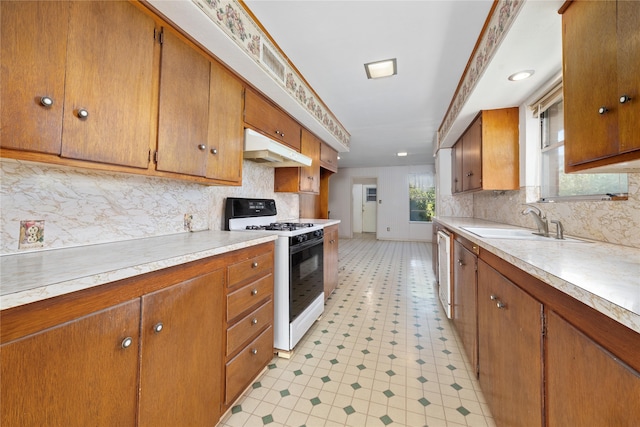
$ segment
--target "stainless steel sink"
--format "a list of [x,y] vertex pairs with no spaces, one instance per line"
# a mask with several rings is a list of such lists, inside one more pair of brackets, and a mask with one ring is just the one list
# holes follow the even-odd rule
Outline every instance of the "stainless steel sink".
[[526,240],[544,241],[553,242],[586,242],[583,240],[566,237],[560,240],[553,237],[555,236],[546,237],[535,234],[529,230],[513,228],[483,227],[461,227],[461,228],[482,238],[503,239]]

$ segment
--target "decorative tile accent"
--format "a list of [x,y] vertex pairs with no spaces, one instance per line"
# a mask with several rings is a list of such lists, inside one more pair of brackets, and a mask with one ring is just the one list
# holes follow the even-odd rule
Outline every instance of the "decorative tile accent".
[[[348,149],[350,135],[321,100],[306,83],[303,78],[280,51],[272,43],[270,39],[250,16],[245,9],[243,4],[236,0],[192,0],[210,19],[214,23],[224,32],[261,67],[272,80],[277,83],[299,104],[305,109],[330,133]],[[273,62],[284,65],[282,72],[285,81],[273,76],[271,68],[263,62],[261,54],[266,49],[278,58]]]

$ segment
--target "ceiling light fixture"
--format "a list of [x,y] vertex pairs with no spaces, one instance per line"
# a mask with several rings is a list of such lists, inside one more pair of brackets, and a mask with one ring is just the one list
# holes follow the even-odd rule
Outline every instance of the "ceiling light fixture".
[[518,81],[526,79],[532,76],[535,72],[534,70],[524,70],[513,74],[508,77],[508,80],[513,81]]
[[409,154],[406,152],[397,152],[397,156],[400,157],[405,157]]
[[364,64],[366,73],[368,79],[373,79],[392,76],[397,74],[397,63],[396,58],[379,61]]

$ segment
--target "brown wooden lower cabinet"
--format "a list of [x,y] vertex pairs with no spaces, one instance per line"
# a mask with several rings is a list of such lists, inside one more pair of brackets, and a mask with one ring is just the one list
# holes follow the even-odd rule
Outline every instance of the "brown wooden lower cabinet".
[[468,358],[473,368],[473,371],[477,374],[478,366],[477,341],[478,337],[477,316],[477,255],[468,249],[456,238],[453,245],[454,256],[453,261],[454,276],[452,321],[459,335]]
[[[273,357],[272,301],[273,251],[275,245],[271,242],[68,294],[0,312],[2,342],[0,346],[0,426],[57,426],[215,426],[231,396],[247,387]],[[247,357],[248,363],[238,363],[242,376],[227,372],[225,381],[226,311],[227,278],[235,280],[240,288],[260,277],[255,283],[267,283],[266,287],[256,287],[260,296],[255,305],[247,304],[250,327],[260,328],[255,334],[239,332],[238,339],[246,348],[235,357]],[[226,267],[248,265],[253,275],[236,273]],[[225,391],[225,386],[234,388],[231,393]]]
[[211,356],[221,352],[222,342],[222,310],[218,309],[223,303],[224,270],[220,269],[212,272],[142,297],[142,340],[141,344],[139,426],[152,427],[166,425],[212,426],[216,424],[221,414],[220,402],[222,389],[218,380],[222,366],[222,357]]
[[140,302],[138,298],[2,345],[0,349],[1,382],[0,389],[1,409],[0,426],[10,426],[134,426],[136,421]]
[[481,259],[478,263],[478,327],[479,379],[483,393],[498,426],[543,426],[542,349],[542,304],[526,293],[483,261]]
[[339,281],[338,272],[339,268],[338,261],[338,253],[339,249],[338,244],[338,225],[332,225],[324,228],[324,242],[323,261],[324,265],[323,269],[324,279],[324,299],[326,301],[336,288]]
[[553,311],[549,310],[547,314],[546,353],[546,394],[547,426],[638,426],[640,422],[640,374],[577,329]]

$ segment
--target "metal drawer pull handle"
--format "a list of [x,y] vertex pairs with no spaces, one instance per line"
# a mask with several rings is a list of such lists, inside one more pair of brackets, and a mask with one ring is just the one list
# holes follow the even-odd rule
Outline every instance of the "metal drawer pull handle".
[[497,308],[502,309],[506,307],[506,304],[500,301],[498,301],[496,305],[497,305]]
[[621,97],[620,95],[619,102],[622,104],[626,103],[632,100],[632,98],[626,95],[622,95]]
[[609,111],[605,106],[601,106],[598,110],[598,112],[601,116],[602,115],[608,112]]
[[213,148],[210,150],[212,154],[216,155],[218,152],[219,151],[215,148]]
[[199,149],[203,151],[206,150],[206,145],[202,144],[199,144],[198,146],[198,150]]
[[250,352],[254,355],[257,355],[258,351],[257,349],[254,349]]
[[258,266],[258,262],[253,262],[252,264],[252,268],[257,268]]
[[465,266],[465,264],[462,259],[458,259],[458,262],[459,266]]
[[256,325],[258,323],[258,319],[257,318],[253,318],[251,322],[252,325]]
[[43,96],[40,100],[41,105],[48,108],[49,106],[50,108],[53,104],[53,99],[47,96]]
[[121,346],[124,350],[125,349],[129,348],[132,344],[133,341],[131,337],[128,337],[124,338],[121,344]]
[[87,119],[89,115],[88,111],[85,109],[79,109],[77,113],[77,117],[81,119]]
[[251,295],[254,296],[258,294],[258,290],[257,289],[254,289],[251,291]]
[[469,177],[473,176],[473,172],[471,171],[467,173],[466,176]]
[[155,333],[159,333],[163,330],[163,326],[164,327],[162,322],[160,322],[156,324],[153,329],[154,329]]
[[497,300],[498,298],[497,296],[492,294],[490,297],[491,300]]

